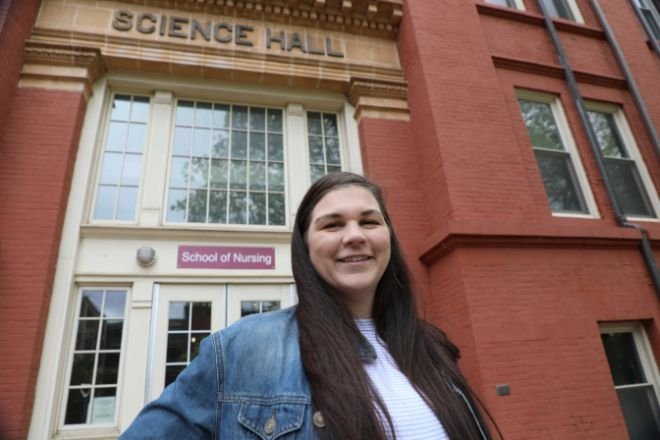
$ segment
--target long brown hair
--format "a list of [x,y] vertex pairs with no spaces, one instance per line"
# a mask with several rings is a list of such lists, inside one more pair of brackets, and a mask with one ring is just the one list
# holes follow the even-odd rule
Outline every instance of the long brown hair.
[[[390,232],[391,250],[390,261],[377,287],[372,313],[378,335],[385,343],[397,366],[427,402],[452,440],[473,440],[492,439],[474,403],[475,398],[457,366],[459,351],[438,328],[421,320],[418,316],[408,269],[403,257],[379,187],[360,175],[349,173],[333,173],[323,177],[314,183],[303,198],[296,216],[292,240],[292,263],[299,301],[296,311],[299,332],[302,363],[310,385],[314,408],[322,412],[326,426],[317,431],[321,439],[352,440],[384,440],[388,429],[394,437],[394,430],[387,410],[364,370],[359,354],[360,345],[366,343],[347,307],[343,304],[337,292],[321,278],[310,261],[305,236],[310,224],[312,211],[316,205],[328,192],[343,187],[355,185],[365,188],[371,192],[378,203]],[[386,429],[378,415],[379,410],[385,417]]]

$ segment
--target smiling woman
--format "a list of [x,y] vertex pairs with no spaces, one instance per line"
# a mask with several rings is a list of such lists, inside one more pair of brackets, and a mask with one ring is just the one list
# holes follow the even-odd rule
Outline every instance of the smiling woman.
[[161,397],[148,405],[123,435],[123,439],[168,438],[371,439],[440,440],[444,439],[483,440],[492,438],[476,404],[477,400],[457,367],[459,351],[438,328],[419,319],[408,273],[379,187],[359,175],[348,173],[330,173],[314,183],[302,200],[295,221],[292,240],[292,267],[299,299],[295,308],[247,317],[203,341],[198,356],[163,393]]

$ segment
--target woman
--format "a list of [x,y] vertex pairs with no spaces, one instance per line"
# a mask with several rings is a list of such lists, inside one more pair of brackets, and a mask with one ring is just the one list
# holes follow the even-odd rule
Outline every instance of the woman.
[[299,300],[295,308],[246,318],[206,339],[197,358],[158,399],[148,405],[124,434],[123,439],[143,438],[300,439],[491,439],[490,434],[474,404],[472,394],[457,366],[458,350],[441,331],[419,319],[408,273],[379,188],[360,175],[348,173],[335,173],[323,177],[310,188],[301,203],[295,221],[292,242],[292,264]]

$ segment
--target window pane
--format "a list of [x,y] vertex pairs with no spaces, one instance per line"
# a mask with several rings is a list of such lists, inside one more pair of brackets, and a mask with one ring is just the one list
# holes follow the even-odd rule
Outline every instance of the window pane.
[[166,362],[188,362],[188,341],[189,333],[184,333],[182,334],[169,334],[167,340],[167,349]]
[[254,192],[250,194],[248,207],[249,211],[249,224],[266,224],[266,195],[263,193],[256,193]]
[[94,219],[113,219],[114,215],[114,207],[117,196],[118,188],[114,186],[99,186],[96,203],[94,214]]
[[100,183],[103,184],[117,185],[120,181],[120,175],[122,167],[122,159],[123,155],[121,153],[105,152],[103,159]]
[[208,184],[209,169],[208,168],[209,159],[197,157],[193,157],[191,161],[190,176],[190,188],[207,188]]
[[319,136],[323,134],[322,131],[321,114],[314,112],[307,112],[308,134],[320,135]]
[[543,180],[544,185],[552,211],[557,212],[578,212],[585,213],[586,209],[581,192],[577,185],[572,165],[568,156],[563,154],[557,155],[544,153],[537,150],[536,155],[537,161]]
[[283,139],[282,135],[270,134],[268,137],[268,161],[284,161],[283,152]]
[[241,317],[247,316],[252,314],[256,314],[260,312],[259,307],[259,302],[257,301],[241,301]]
[[322,165],[311,165],[310,168],[310,174],[312,183],[313,183],[320,178],[325,175],[325,167]]
[[104,316],[110,318],[119,318],[124,316],[125,303],[126,297],[126,291],[113,291],[109,290],[106,293],[105,303],[103,313]]
[[621,141],[615,126],[612,114],[589,111],[588,114],[590,122],[597,139],[597,141],[604,156],[612,158],[624,158],[629,157]]
[[324,164],[323,138],[319,136],[309,136],[310,160],[311,163],[317,163]]
[[193,309],[191,324],[191,330],[211,330],[211,303],[207,302],[196,302],[192,303]]
[[71,385],[91,384],[92,382],[95,354],[93,353],[78,353],[73,355],[73,363],[70,384]]
[[616,199],[621,208],[626,215],[644,217],[655,217],[648,198],[640,179],[634,162],[629,160],[605,159],[605,166],[608,176],[613,187]]
[[103,291],[93,290],[85,290],[83,293],[80,315],[82,317],[100,317],[103,299]]
[[323,127],[324,133],[323,131],[324,136],[328,137],[334,137],[338,136],[337,123],[336,115],[324,113],[323,116]]
[[190,357],[190,361],[192,361],[198,354],[200,345],[202,340],[208,336],[209,336],[209,333],[196,333],[191,336]]
[[116,406],[116,387],[105,387],[103,388],[97,388],[95,392],[94,399],[91,406],[91,423],[113,423],[114,421]]
[[210,127],[211,125],[212,104],[208,103],[198,103],[195,112],[195,127]]
[[137,197],[138,191],[136,187],[121,187],[119,190],[119,197],[117,207],[116,219],[121,220],[134,220],[137,201]]
[[560,150],[564,150],[556,123],[552,114],[550,104],[525,100],[519,100],[522,115],[533,147]]
[[658,402],[653,387],[651,385],[638,388],[618,389],[617,392],[628,430],[631,440],[639,440],[656,439],[660,438],[660,411],[658,407]]
[[134,97],[131,110],[131,121],[138,122],[147,123],[148,121],[149,102],[149,98],[143,97]]
[[230,110],[229,105],[215,104],[214,106],[213,119],[213,123],[215,128],[229,128]]
[[262,301],[261,304],[262,312],[267,312],[279,310],[281,309],[280,301]]
[[179,101],[177,105],[176,116],[176,125],[192,126],[193,124],[194,103],[190,101]]
[[119,357],[120,357],[119,353],[100,353],[98,356],[98,362],[96,378],[96,384],[116,384],[118,377]]
[[265,131],[265,108],[260,108],[250,107],[250,129],[252,130]]
[[247,174],[246,161],[236,160],[231,160],[231,171],[230,184],[232,188],[237,189],[246,189],[247,185]]
[[131,102],[131,97],[123,95],[116,95],[113,100],[111,114],[110,118],[113,120],[123,121],[127,121],[129,118],[129,113]]
[[121,185],[130,185],[137,186],[139,183],[141,171],[141,162],[142,154],[126,154],[124,157],[124,162],[122,174]]
[[210,150],[211,130],[198,128],[194,130],[193,139],[194,137],[193,144],[192,155],[202,157],[208,157]]
[[226,223],[227,221],[226,215],[227,205],[227,191],[211,191],[210,195],[209,218],[209,223]]
[[100,345],[100,350],[117,350],[121,348],[121,344],[123,328],[123,320],[103,320]]
[[269,190],[280,191],[284,191],[284,172],[283,165],[279,163],[270,163],[268,166],[268,186]]
[[265,160],[266,157],[265,152],[265,135],[261,133],[251,133],[250,138],[250,147],[249,156],[250,160]]
[[247,133],[240,131],[232,131],[231,148],[231,158],[240,158],[242,159],[247,158]]
[[168,330],[189,330],[189,303],[183,302],[170,302],[169,306],[168,323]]
[[206,215],[207,199],[208,191],[204,190],[191,190],[189,194],[188,218],[188,222],[202,223],[206,222]]
[[126,143],[127,147],[126,148],[127,151],[140,153],[142,152],[146,137],[146,124],[141,124],[131,123],[128,130],[128,135]]
[[268,193],[268,223],[271,225],[285,225],[285,210],[284,195],[280,194]]
[[189,174],[189,160],[186,156],[185,158],[179,157],[173,157],[172,161],[170,179],[170,187],[186,188],[188,184]]
[[266,171],[265,164],[261,162],[250,162],[249,178],[250,180],[250,189],[264,190],[266,186]]
[[232,114],[232,128],[237,129],[247,129],[248,111],[247,107],[243,106],[232,106],[233,113]]
[[182,155],[186,156],[190,154],[191,148],[192,146],[193,130],[189,128],[185,127],[176,127],[174,132],[173,149],[173,154],[178,155]]
[[129,124],[122,122],[111,122],[109,125],[105,150],[108,151],[124,151],[124,147],[126,142],[127,131],[128,127],[126,126]]
[[213,133],[213,137],[212,156],[225,158],[229,156],[229,132],[225,130],[214,130]]
[[226,159],[214,159],[211,163],[211,188],[222,189],[226,188],[228,179],[227,178],[228,168],[228,164]]
[[229,217],[228,222],[231,224],[242,224],[246,223],[247,218],[246,213],[247,202],[246,197],[246,193],[241,191],[230,191],[229,210]]
[[282,111],[275,109],[267,109],[268,127],[268,131],[275,132],[283,132],[282,115]]
[[179,373],[187,366],[185,365],[168,365],[167,367],[166,365],[165,379],[165,383],[164,385],[166,386],[174,382]]
[[91,392],[91,388],[86,388],[82,389],[71,389],[68,395],[65,419],[65,424],[82,424],[87,422],[87,414],[89,406],[89,401]]
[[186,190],[170,190],[169,192],[167,212],[167,220],[175,222],[181,222],[185,221],[186,204],[187,200],[187,194]]
[[642,368],[639,359],[632,332],[626,332],[624,333],[618,333],[602,334],[601,336],[605,349],[615,386],[642,383],[646,382]]
[[92,350],[96,349],[97,339],[98,336],[99,320],[80,320],[77,333],[75,348],[77,350]]
[[339,165],[341,163],[339,146],[339,142],[338,138],[326,138],[326,159],[328,164],[335,164]]

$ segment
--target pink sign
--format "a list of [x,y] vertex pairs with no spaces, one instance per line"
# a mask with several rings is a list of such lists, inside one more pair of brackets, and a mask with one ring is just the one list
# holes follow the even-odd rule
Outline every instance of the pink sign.
[[275,249],[272,247],[235,247],[213,246],[178,246],[177,265],[178,268],[219,269],[275,269]]

